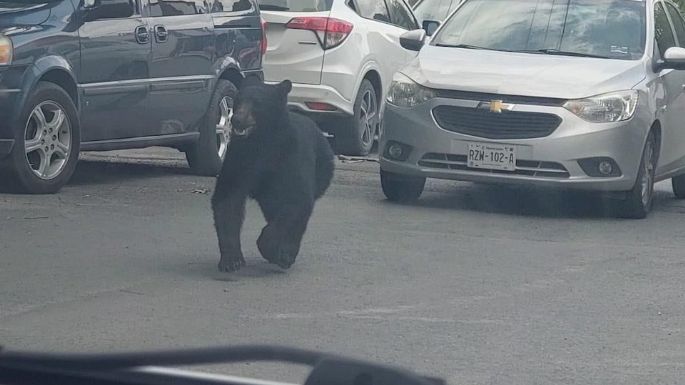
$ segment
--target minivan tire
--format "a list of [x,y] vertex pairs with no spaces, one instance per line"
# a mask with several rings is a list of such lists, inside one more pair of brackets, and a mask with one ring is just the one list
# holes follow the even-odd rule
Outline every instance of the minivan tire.
[[342,119],[333,123],[335,140],[334,138],[335,149],[337,153],[350,156],[366,156],[372,151],[380,120],[380,107],[379,98],[373,85],[368,79],[364,79],[361,84],[353,106],[354,115],[350,117]]
[[215,176],[219,174],[230,142],[230,119],[234,100],[238,91],[236,86],[230,80],[220,79],[213,94],[207,114],[202,123],[199,130],[200,135],[198,141],[185,149],[186,158],[193,173],[203,176]]
[[[9,159],[12,176],[16,179],[18,191],[31,194],[49,194],[58,192],[71,178],[78,162],[80,147],[80,124],[75,103],[64,89],[52,82],[39,82],[28,98],[14,128],[15,142]],[[26,147],[32,145],[33,151]]]
[[672,185],[673,191],[677,199],[685,199],[685,175],[681,175],[672,178]]
[[625,198],[620,202],[618,214],[619,217],[630,219],[644,219],[648,215],[652,208],[654,195],[655,174],[658,156],[658,145],[653,130],[648,136],[643,151],[637,178],[634,186],[631,190],[627,192]]
[[417,201],[423,192],[425,187],[426,178],[420,177],[406,176],[381,170],[380,172],[381,184],[383,192],[387,199],[392,202],[409,203]]

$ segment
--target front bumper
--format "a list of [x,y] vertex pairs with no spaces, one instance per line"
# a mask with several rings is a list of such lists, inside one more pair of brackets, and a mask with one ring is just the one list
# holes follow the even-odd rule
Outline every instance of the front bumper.
[[[449,131],[440,127],[433,116],[433,109],[439,105],[473,106],[479,102],[438,98],[412,108],[403,108],[387,104],[380,139],[380,164],[382,170],[398,174],[424,177],[489,183],[520,184],[548,187],[605,191],[626,191],[632,188],[636,180],[645,139],[649,128],[647,114],[634,116],[630,121],[617,123],[597,124],[587,123],[560,106],[516,105],[513,111],[519,111],[557,114],[563,121],[550,135],[541,138],[493,140]],[[466,166],[466,157],[469,142],[509,144],[516,148],[518,162],[516,172],[494,172],[489,170],[475,169]],[[597,157],[610,158],[620,167],[620,176],[604,177],[591,177],[584,171],[578,160]],[[408,158],[404,161],[389,160],[385,150],[389,140],[411,146]],[[546,169],[549,165],[566,172],[536,172],[535,168]],[[431,163],[430,158],[443,160]]]
[[14,145],[14,141],[13,123],[16,117],[16,111],[15,110],[16,102],[20,94],[20,90],[16,89],[2,89],[0,84],[0,160],[10,154]]

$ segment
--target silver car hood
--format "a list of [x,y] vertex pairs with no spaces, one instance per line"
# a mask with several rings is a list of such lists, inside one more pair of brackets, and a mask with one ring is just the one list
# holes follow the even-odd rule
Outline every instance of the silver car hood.
[[614,60],[538,54],[531,54],[425,46],[414,60],[401,71],[419,84],[433,88],[500,94],[544,97],[568,99],[576,99],[621,90],[631,89],[645,78],[645,63],[641,60]]

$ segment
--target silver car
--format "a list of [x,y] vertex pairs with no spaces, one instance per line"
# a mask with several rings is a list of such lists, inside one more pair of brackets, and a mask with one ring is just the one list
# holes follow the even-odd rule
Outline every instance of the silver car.
[[388,97],[380,139],[382,189],[390,200],[414,200],[421,195],[427,177],[482,182],[509,183],[616,192],[622,217],[644,218],[651,209],[654,182],[673,177],[673,189],[678,199],[685,197],[685,62],[685,22],[673,2],[657,0],[466,0],[443,24],[428,43],[424,30],[410,31],[401,38],[404,47],[421,51],[417,58],[395,75]]

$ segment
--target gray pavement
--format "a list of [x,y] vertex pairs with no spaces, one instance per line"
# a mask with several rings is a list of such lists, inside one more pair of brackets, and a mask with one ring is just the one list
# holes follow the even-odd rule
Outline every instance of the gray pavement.
[[[209,206],[213,179],[191,176],[175,151],[143,151],[85,155],[72,183],[56,196],[26,196],[0,193],[0,343],[9,348],[57,351],[110,351],[248,343],[276,343],[323,350],[409,367],[423,373],[445,377],[454,384],[675,384],[685,381],[685,204],[674,199],[667,184],[659,184],[655,212],[645,221],[619,220],[603,214],[603,202],[592,196],[432,181],[420,203],[409,206],[391,204],[382,199],[375,162],[339,162],[334,185],[317,206],[297,264],[286,273],[262,261],[254,243],[264,223],[256,205],[250,203],[244,231],[244,250],[249,266],[238,274],[217,273],[218,252]],[[248,364],[205,368],[211,371],[301,382],[305,369],[277,365]]]

